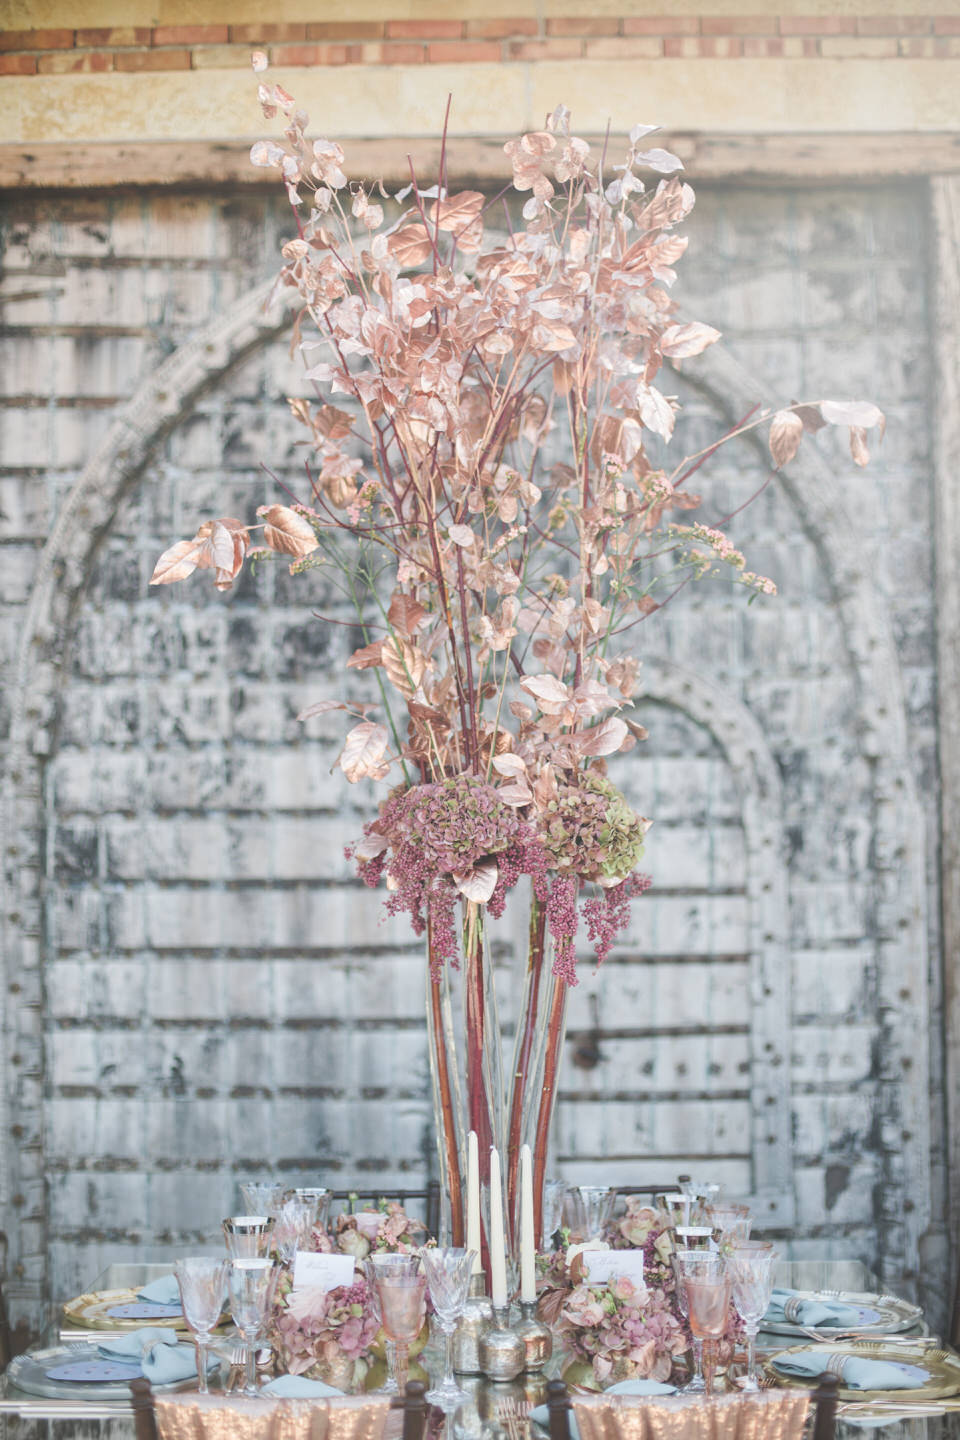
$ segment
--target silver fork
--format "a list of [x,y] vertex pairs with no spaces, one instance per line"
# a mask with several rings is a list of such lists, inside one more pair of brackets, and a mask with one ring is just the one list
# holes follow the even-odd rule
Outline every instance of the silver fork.
[[229,1368],[223,1388],[223,1394],[230,1394],[242,1387],[245,1381],[247,1365],[247,1346],[242,1343],[238,1343],[233,1346],[230,1356]]
[[503,1424],[507,1432],[508,1440],[529,1440],[530,1434],[530,1426],[529,1417],[530,1405],[526,1402],[522,1402],[513,1397],[505,1397],[497,1402],[497,1417]]

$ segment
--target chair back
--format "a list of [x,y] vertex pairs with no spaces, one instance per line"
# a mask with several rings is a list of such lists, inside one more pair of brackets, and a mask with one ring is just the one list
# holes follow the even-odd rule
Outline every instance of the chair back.
[[571,1402],[565,1384],[558,1379],[548,1383],[549,1440],[570,1440],[570,1409],[574,1409],[581,1440],[801,1440],[812,1399],[815,1405],[813,1440],[835,1440],[838,1379],[825,1375],[815,1393],[795,1389],[764,1392],[760,1395],[731,1394],[685,1404],[682,1397],[641,1398],[624,1395],[579,1396]]
[[[422,1440],[428,1412],[424,1382],[408,1381],[404,1395],[391,1403],[378,1397],[345,1397],[319,1400],[280,1400],[264,1410],[256,1431],[257,1440],[294,1440],[301,1435],[306,1440],[377,1440],[382,1435],[387,1413],[391,1407],[403,1409],[403,1440]],[[222,1440],[229,1440],[235,1430],[235,1412],[228,1398],[218,1395],[203,1397],[187,1391],[161,1400],[159,1420],[156,1398],[148,1379],[140,1378],[130,1381],[134,1418],[135,1440]],[[248,1440],[254,1436],[251,1415],[244,1416],[244,1433]]]

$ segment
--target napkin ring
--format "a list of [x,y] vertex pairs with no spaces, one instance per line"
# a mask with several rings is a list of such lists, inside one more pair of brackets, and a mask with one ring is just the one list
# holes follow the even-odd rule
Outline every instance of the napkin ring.
[[797,1297],[790,1297],[783,1303],[783,1309],[784,1319],[789,1323],[800,1324],[800,1310],[801,1300]]
[[846,1361],[848,1357],[838,1354],[832,1354],[827,1357],[821,1374],[834,1376],[839,1379],[843,1378]]

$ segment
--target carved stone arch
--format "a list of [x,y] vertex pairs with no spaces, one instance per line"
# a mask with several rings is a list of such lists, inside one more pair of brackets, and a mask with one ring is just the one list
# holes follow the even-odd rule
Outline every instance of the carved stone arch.
[[[807,441],[780,480],[821,560],[835,600],[856,697],[859,751],[872,772],[874,861],[873,911],[878,962],[881,1032],[878,1044],[880,1105],[879,1142],[884,1164],[879,1267],[884,1282],[915,1289],[924,1238],[931,1226],[930,1187],[907,1194],[905,1176],[930,1176],[930,1144],[928,1038],[928,946],[924,820],[912,769],[900,661],[885,605],[865,569],[854,523],[844,509],[833,468],[816,446]],[[719,345],[683,368],[684,377],[732,424],[759,402],[772,409],[782,402]],[[769,466],[764,428],[744,438]]]
[[55,747],[58,702],[71,630],[93,559],[125,496],[137,482],[156,449],[208,390],[287,327],[285,308],[266,309],[273,281],[259,285],[171,354],[117,411],[110,427],[67,498],[38,559],[31,594],[23,616],[15,664],[7,686],[12,721],[0,776],[0,835],[4,836],[0,886],[0,1005],[3,1083],[0,1087],[0,1199],[10,1216],[11,1301],[15,1311],[33,1311],[44,1298],[46,1270],[46,1203],[43,1172],[42,1095],[44,1071],[41,1013],[44,995],[40,888],[44,864],[41,846],[45,764]]
[[751,1154],[753,1178],[752,1206],[760,1224],[781,1229],[792,1224],[794,1203],[791,1157],[790,1032],[790,969],[788,895],[781,782],[776,762],[757,717],[729,690],[712,683],[700,673],[662,659],[645,659],[641,675],[641,699],[675,707],[713,736],[719,744],[737,784],[746,843],[746,876],[750,978],[750,1072]]

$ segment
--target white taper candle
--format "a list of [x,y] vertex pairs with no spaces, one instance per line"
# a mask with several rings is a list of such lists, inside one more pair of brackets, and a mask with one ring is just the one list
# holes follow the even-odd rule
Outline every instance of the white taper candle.
[[492,1303],[495,1308],[506,1308],[508,1303],[507,1288],[505,1238],[500,1157],[495,1146],[490,1152],[490,1230],[489,1241]]
[[529,1144],[523,1144],[520,1153],[520,1265],[521,1301],[534,1303],[536,1298],[534,1212],[532,1166],[531,1150]]
[[471,1130],[468,1135],[467,1178],[467,1202],[466,1247],[475,1253],[472,1270],[474,1274],[482,1269],[481,1250],[480,1195],[478,1138],[476,1132]]

